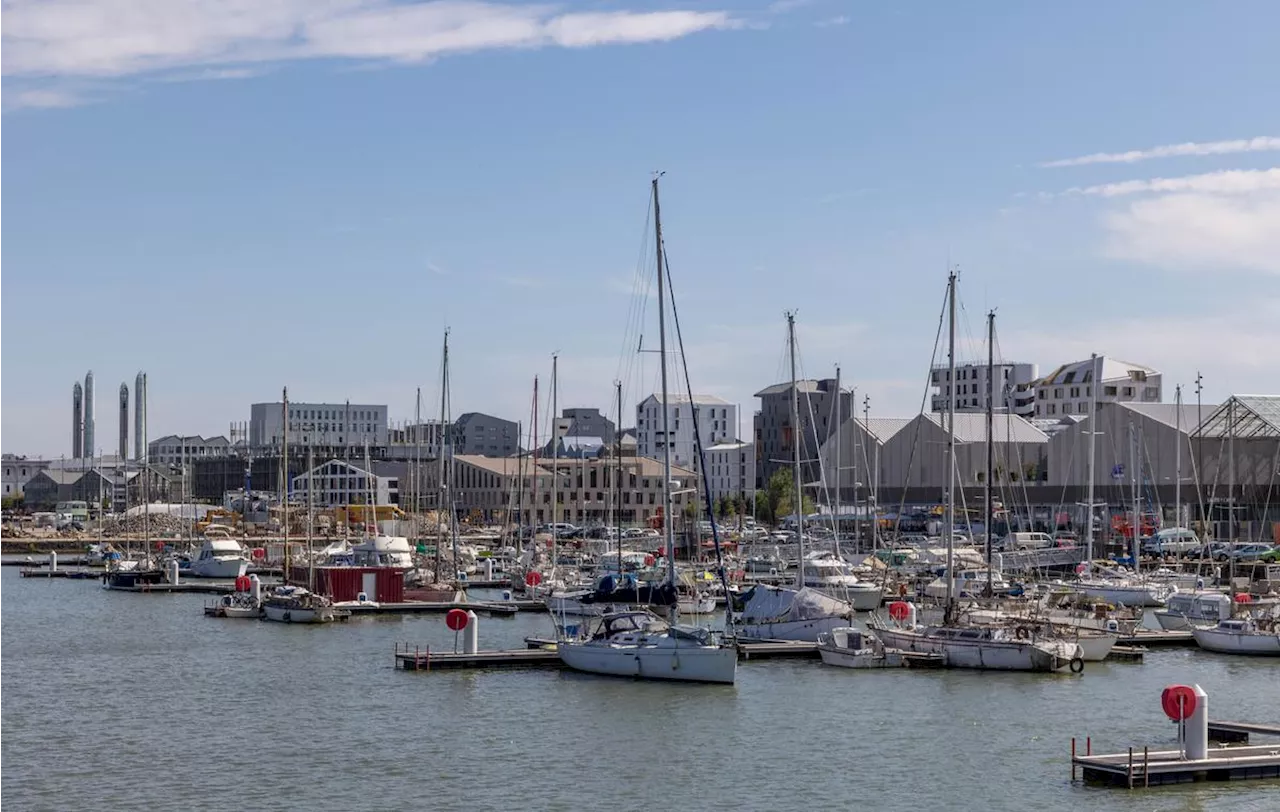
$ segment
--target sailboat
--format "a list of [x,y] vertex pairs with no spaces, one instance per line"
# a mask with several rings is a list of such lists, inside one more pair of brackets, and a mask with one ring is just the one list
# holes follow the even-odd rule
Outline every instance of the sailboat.
[[[837,560],[837,583],[832,583],[822,567],[826,562],[806,557],[802,491],[801,441],[796,373],[794,313],[787,313],[792,397],[790,420],[793,427],[793,449],[792,470],[795,487],[794,501],[797,522],[798,572],[795,589],[757,585],[742,596],[737,603],[741,615],[737,626],[739,638],[817,642],[820,635],[848,626],[857,604],[869,610],[879,607],[882,592],[878,585],[859,581],[848,573]],[[858,603],[854,604],[832,597],[833,590],[837,593],[857,595]]]
[[[874,617],[869,624],[886,647],[910,652],[941,655],[948,667],[996,670],[1058,672],[1070,670],[1077,673],[1084,668],[1079,643],[1055,637],[1041,638],[1034,630],[984,626],[963,626],[955,622],[955,578],[947,577],[946,581],[946,602],[942,625],[917,625],[915,607],[904,602],[894,602],[889,609],[890,622]],[[949,337],[947,391],[947,461],[948,473],[947,506],[944,528],[946,543],[946,573],[953,573],[955,568],[954,516],[955,512],[955,344],[956,276],[953,271],[948,280]]]
[[[716,634],[706,629],[678,625],[678,607],[671,606],[669,622],[664,622],[648,611],[640,610],[605,613],[585,640],[560,630],[557,648],[562,663],[575,670],[604,675],[627,676],[649,679],[731,684],[736,680],[737,649],[716,639]],[[663,433],[667,436],[670,419],[666,341],[665,272],[660,214],[658,176],[652,180],[652,189],[658,281],[659,355],[661,372]],[[663,528],[666,547],[667,583],[673,591],[677,588],[674,538],[671,518],[672,492],[670,443],[665,443],[663,450]]]

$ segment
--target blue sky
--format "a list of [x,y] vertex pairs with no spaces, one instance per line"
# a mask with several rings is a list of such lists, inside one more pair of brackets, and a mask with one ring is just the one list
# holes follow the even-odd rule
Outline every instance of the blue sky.
[[859,2],[568,4],[275,0],[12,0],[4,14],[3,450],[13,453],[69,454],[70,386],[92,368],[97,378],[99,446],[114,448],[114,390],[148,370],[152,433],[221,433],[287,384],[294,399],[389,403],[394,418],[411,417],[416,386],[434,414],[442,329],[452,329],[453,413],[476,409],[527,420],[531,383],[560,351],[561,405],[610,405],[613,380],[628,363],[626,401],[633,406],[654,385],[654,360],[629,352],[651,170],[663,169],[663,226],[684,319],[693,387],[751,408],[751,393],[783,376],[784,309],[797,309],[804,373],[826,376],[836,364],[882,416],[919,410],[948,266],[961,267],[962,337],[981,333],[983,313],[997,307],[1001,356],[1051,367],[1097,351],[1164,370],[1167,396],[1202,370],[1207,402],[1237,391],[1280,393],[1280,56],[1274,45],[1280,10],[1274,3],[915,4]]

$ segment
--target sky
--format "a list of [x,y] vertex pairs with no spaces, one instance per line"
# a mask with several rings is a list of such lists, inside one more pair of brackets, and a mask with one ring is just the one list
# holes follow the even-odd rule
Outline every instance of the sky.
[[223,434],[257,402],[280,400],[385,403],[396,421],[439,409],[442,334],[450,330],[450,413],[479,410],[529,422],[533,376],[541,377],[544,417],[553,352],[559,355],[558,405],[613,408],[614,379],[624,380],[626,412],[658,386],[649,180],[661,170],[662,223],[693,389],[740,404],[748,425],[755,391],[787,377],[785,311],[795,311],[802,377],[842,376],[880,417],[916,414],[925,395],[949,268],[959,270],[959,361],[981,359],[985,312],[996,309],[998,357],[1053,367],[1097,352],[1164,371],[1166,401],[1202,373],[1205,403],[1236,393],[1280,393],[1280,49],[1280,6],[1271,2],[898,3],[831,0],[552,3],[356,0],[11,0],[3,2],[2,438],[4,453],[70,455],[71,385],[95,371],[99,448],[115,449],[115,390],[148,371],[150,434]]

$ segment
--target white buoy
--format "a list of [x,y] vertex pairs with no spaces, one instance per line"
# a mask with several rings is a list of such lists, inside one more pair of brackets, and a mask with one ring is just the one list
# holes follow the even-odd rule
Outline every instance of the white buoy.
[[508,601],[512,600],[512,591],[508,589],[509,590],[502,590],[501,597],[503,601]]
[[1185,721],[1185,737],[1186,755],[1188,759],[1196,760],[1208,758],[1209,738],[1208,730],[1209,714],[1207,702],[1207,693],[1196,683],[1193,687],[1196,698],[1195,710]]
[[261,580],[258,575],[254,574],[248,576],[250,581],[250,588],[249,592],[253,602],[256,606],[261,603],[261,597],[262,587]]
[[487,557],[484,561],[484,570],[485,580],[493,580],[493,560]]
[[917,609],[914,603],[908,602],[908,614],[906,620],[907,628],[911,629],[915,629],[917,624]]
[[475,654],[478,650],[478,617],[474,611],[468,609],[467,614],[467,624],[463,632],[464,637],[463,646],[464,653],[469,654]]
[[50,572],[56,572],[58,567],[58,557],[56,551],[51,551],[49,554],[49,568]]
[[179,562],[175,559],[170,559],[168,563],[168,579],[171,584],[178,584],[179,580]]

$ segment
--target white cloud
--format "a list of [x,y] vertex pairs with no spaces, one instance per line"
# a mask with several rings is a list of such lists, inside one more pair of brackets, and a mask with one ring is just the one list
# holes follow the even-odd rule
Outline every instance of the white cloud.
[[6,92],[4,96],[4,106],[6,110],[29,108],[47,109],[72,107],[84,103],[85,99],[81,96],[71,91],[48,88],[31,88],[23,90]]
[[1265,170],[1228,170],[1180,177],[1133,180],[1068,189],[1065,194],[1097,195],[1107,197],[1146,193],[1192,192],[1218,194],[1246,194],[1280,189],[1280,168],[1273,167]]
[[[1109,233],[1105,249],[1111,256],[1174,269],[1219,271],[1230,270],[1259,271],[1280,274],[1280,192],[1267,192],[1237,197],[1195,193],[1173,194],[1133,202],[1124,209],[1107,214],[1103,222]],[[1229,346],[1219,341],[1218,346]]]
[[842,15],[831,18],[818,21],[814,25],[821,28],[842,26],[851,22],[851,18],[846,15]]
[[584,47],[672,40],[705,30],[737,27],[728,12],[675,10],[652,11],[564,12],[560,6],[452,0],[400,4],[391,0],[13,0],[4,4],[3,71],[7,77],[116,77],[220,64],[244,64],[320,58],[336,58],[413,63],[453,54],[505,48]]
[[1173,157],[1218,155],[1265,151],[1280,151],[1280,136],[1260,136],[1255,138],[1196,143],[1192,142],[1154,147],[1143,150],[1135,150],[1118,153],[1098,153],[1072,158],[1051,161],[1039,164],[1044,168],[1068,167],[1104,163],[1132,163],[1146,160]]

